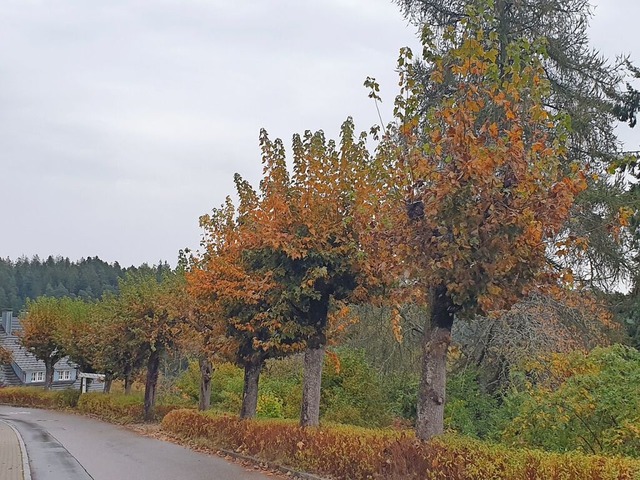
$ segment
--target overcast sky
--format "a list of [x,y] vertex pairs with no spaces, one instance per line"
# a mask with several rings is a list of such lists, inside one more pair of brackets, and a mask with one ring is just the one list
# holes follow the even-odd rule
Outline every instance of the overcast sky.
[[[0,0],[0,158],[2,227],[0,245],[0,257],[63,255],[75,260],[92,255],[127,266],[167,260],[174,265],[179,248],[197,247],[200,236],[198,217],[220,203],[233,190],[232,175],[236,171],[255,183],[261,170],[257,139],[261,126],[288,143],[293,133],[321,129],[334,137],[342,121],[350,114],[362,130],[378,122],[375,108],[362,84],[367,75],[376,77],[382,85],[384,122],[391,120],[389,110],[397,82],[394,70],[398,49],[403,45],[417,46],[413,26],[408,26],[396,6],[387,0],[110,0],[101,2],[81,0]],[[639,0],[599,0],[592,26],[593,44],[609,56],[628,52],[640,64],[640,46],[635,33],[640,12]],[[640,128],[619,130],[628,149],[640,149]]]

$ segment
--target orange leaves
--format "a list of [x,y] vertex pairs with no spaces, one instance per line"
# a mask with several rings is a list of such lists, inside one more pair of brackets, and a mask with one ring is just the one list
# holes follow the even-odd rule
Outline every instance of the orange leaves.
[[[546,268],[547,241],[563,227],[575,197],[584,187],[584,177],[578,168],[566,174],[560,163],[566,150],[563,118],[551,115],[541,101],[548,90],[547,82],[541,77],[540,59],[534,51],[506,51],[505,55],[517,55],[513,62],[503,59],[510,67],[501,73],[492,64],[498,52],[494,40],[463,37],[459,47],[433,59],[434,74],[430,78],[436,84],[453,74],[454,78],[445,98],[419,120],[405,112],[397,118],[402,122],[396,136],[378,149],[385,154],[377,160],[386,170],[388,201],[380,205],[376,217],[377,242],[375,259],[391,267],[384,274],[392,279],[406,278],[400,290],[422,289],[445,284],[458,305],[464,305],[468,313],[509,307]],[[394,201],[406,205],[404,216],[393,206]],[[409,97],[399,106],[412,103]]]

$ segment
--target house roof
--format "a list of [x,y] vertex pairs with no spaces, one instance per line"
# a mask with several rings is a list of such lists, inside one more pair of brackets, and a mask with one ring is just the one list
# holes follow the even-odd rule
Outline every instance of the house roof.
[[[20,340],[14,333],[21,331],[22,327],[18,318],[13,317],[12,322],[12,334],[8,335],[1,324],[0,327],[0,345],[12,353],[14,362],[22,371],[45,371],[45,365],[43,361],[37,359],[34,355],[29,352],[21,345]],[[73,369],[77,366],[69,360],[68,357],[65,357],[55,364],[55,370],[68,369]]]

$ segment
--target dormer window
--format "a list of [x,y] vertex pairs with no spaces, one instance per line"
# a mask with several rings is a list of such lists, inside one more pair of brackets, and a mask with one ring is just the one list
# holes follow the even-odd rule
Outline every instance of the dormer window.
[[38,372],[32,372],[31,375],[31,382],[43,382],[44,380],[44,372],[40,371]]

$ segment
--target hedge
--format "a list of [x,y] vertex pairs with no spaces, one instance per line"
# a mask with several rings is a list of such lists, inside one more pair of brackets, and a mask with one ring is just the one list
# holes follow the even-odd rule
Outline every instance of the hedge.
[[559,454],[523,449],[514,449],[459,437],[448,436],[428,443],[418,442],[411,433],[386,430],[370,430],[358,428],[334,426],[304,429],[290,421],[259,420],[243,421],[231,416],[205,414],[191,410],[174,410],[166,415],[162,422],[162,429],[184,440],[204,443],[214,448],[229,449],[301,470],[344,480],[372,479],[485,480],[490,479],[555,480],[629,480],[640,478],[640,461],[622,457],[591,456],[577,453]]

